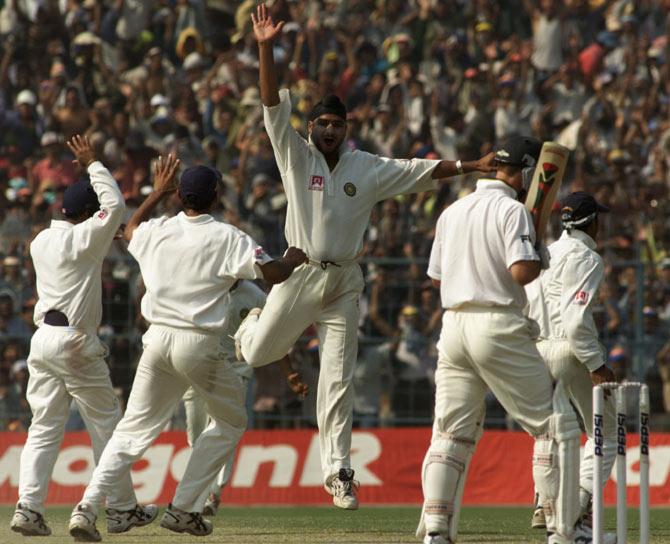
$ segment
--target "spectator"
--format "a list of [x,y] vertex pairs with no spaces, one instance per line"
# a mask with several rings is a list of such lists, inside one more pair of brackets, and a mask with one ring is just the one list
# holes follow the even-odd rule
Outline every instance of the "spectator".
[[396,349],[390,342],[375,343],[363,337],[359,339],[358,355],[353,377],[354,391],[354,425],[363,428],[378,427],[383,417],[390,410],[390,402],[389,393],[392,389],[391,353]]
[[14,312],[15,304],[13,294],[7,290],[0,292],[0,338],[7,337],[12,337],[25,338],[29,337],[32,331]]
[[41,139],[41,145],[45,154],[44,158],[37,162],[32,170],[32,192],[42,195],[47,202],[52,203],[55,198],[55,190],[64,188],[76,181],[76,175],[71,161],[64,156],[63,139],[61,135],[50,131],[44,133]]

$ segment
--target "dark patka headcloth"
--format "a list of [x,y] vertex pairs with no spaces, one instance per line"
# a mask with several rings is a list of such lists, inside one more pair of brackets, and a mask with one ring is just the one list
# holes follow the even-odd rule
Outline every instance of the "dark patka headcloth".
[[312,121],[322,115],[327,114],[334,114],[346,121],[347,113],[346,107],[336,95],[330,94],[323,97],[314,107],[310,115],[309,120]]

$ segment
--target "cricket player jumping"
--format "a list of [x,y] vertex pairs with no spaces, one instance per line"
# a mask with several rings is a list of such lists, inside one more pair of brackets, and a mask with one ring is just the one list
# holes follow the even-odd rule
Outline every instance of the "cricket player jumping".
[[148,219],[159,203],[176,188],[174,179],[179,163],[173,156],[158,160],[155,175],[155,189],[132,216],[125,231],[129,251],[138,261],[146,289],[141,305],[142,315],[150,325],[143,338],[144,349],[136,373],[126,412],[114,431],[81,501],[72,512],[69,528],[75,539],[87,541],[102,540],[95,526],[98,503],[111,493],[164,428],[189,385],[204,400],[212,421],[197,441],[173,500],[162,517],[161,526],[172,531],[204,536],[212,533],[212,524],[201,515],[212,482],[244,432],[246,424],[246,411],[239,377],[227,362],[221,348],[221,336],[226,324],[228,290],[239,279],[263,278],[270,283],[282,282],[307,258],[302,251],[290,247],[282,260],[274,261],[248,236],[232,226],[215,221],[210,214],[217,197],[218,172],[203,166],[196,166],[183,171],[179,186],[179,197],[185,210],[173,218]]
[[350,464],[350,455],[353,402],[352,380],[357,351],[358,300],[365,283],[357,259],[362,252],[364,235],[371,211],[377,202],[394,196],[433,189],[437,180],[466,172],[491,170],[493,154],[474,162],[388,159],[360,151],[350,151],[343,145],[346,134],[346,108],[335,95],[325,96],[312,110],[308,127],[309,139],[305,140],[290,124],[291,106],[288,89],[279,92],[272,47],[274,39],[283,27],[283,21],[275,25],[262,3],[252,17],[254,32],[259,45],[261,98],[264,105],[264,124],[272,143],[288,202],[285,234],[289,244],[304,248],[310,262],[298,268],[288,281],[272,290],[264,309],[251,311],[235,336],[240,354],[251,366],[262,366],[283,357],[299,336],[311,324],[315,322],[319,338],[320,370],[317,394],[317,415],[322,473],[326,490],[332,495],[335,506],[347,509],[358,509],[357,487]]
[[[526,286],[531,318],[539,324],[541,330],[537,347],[557,383],[554,408],[562,417],[577,420],[577,416],[572,406],[576,407],[585,425],[588,438],[582,464],[579,471],[579,436],[565,443],[567,462],[563,468],[565,472],[565,493],[558,494],[564,502],[563,511],[567,514],[566,524],[577,524],[577,537],[591,538],[591,529],[588,523],[593,486],[593,468],[594,446],[591,423],[593,419],[592,386],[602,383],[615,381],[613,372],[605,366],[603,350],[598,342],[598,333],[592,315],[592,308],[604,276],[604,267],[601,257],[595,252],[599,213],[608,213],[608,208],[599,204],[589,193],[577,192],[569,195],[562,201],[562,220],[563,232],[559,240],[549,246],[550,267],[542,272],[537,280]],[[604,425],[603,457],[604,481],[608,478],[616,456],[615,411],[612,397],[606,403],[606,415]],[[544,527],[545,498],[540,490],[537,509],[532,524],[537,527]],[[606,536],[607,541],[616,542],[614,534]]]
[[[581,435],[577,422],[567,425],[553,414],[551,377],[538,352],[533,339],[536,326],[522,314],[527,301],[523,286],[535,279],[540,274],[541,258],[535,248],[535,232],[530,214],[518,199],[524,190],[525,170],[533,167],[540,153],[541,143],[531,138],[513,136],[497,152],[498,167],[495,179],[479,179],[475,192],[457,201],[446,209],[439,218],[427,273],[439,287],[444,310],[442,331],[438,343],[439,358],[435,377],[436,391],[435,416],[431,443],[424,460],[422,477],[424,504],[417,535],[424,538],[424,544],[447,544],[456,540],[460,507],[468,466],[483,427],[486,394],[490,388],[505,409],[534,439],[534,478],[549,502],[557,495],[558,470],[555,461],[559,443],[569,437]],[[571,536],[555,525],[554,510],[547,509],[549,543],[572,542]]]
[[[241,379],[241,390],[245,398],[249,383],[253,376],[253,368],[246,363],[237,361],[235,353],[235,345],[232,336],[251,309],[264,307],[267,298],[266,294],[254,283],[246,280],[239,280],[230,288],[227,304],[226,328],[221,340],[222,350]],[[197,395],[193,388],[189,388],[183,398],[186,416],[187,438],[189,445],[193,447],[197,439],[205,429],[209,420],[204,399]],[[203,509],[203,515],[215,515],[219,505],[222,488],[226,486],[232,474],[233,463],[235,448],[224,463],[210,489],[210,493]],[[288,355],[278,362],[284,372],[289,386],[293,392],[301,398],[305,398],[308,393],[308,386],[303,382],[299,373],[292,370]]]
[[[30,247],[36,274],[37,302],[33,319],[38,328],[32,339],[28,364],[30,373],[27,396],[33,415],[26,442],[21,455],[19,483],[19,501],[11,523],[12,530],[27,536],[45,536],[51,533],[43,517],[48,485],[59,450],[72,401],[76,404],[89,432],[96,464],[120,417],[118,401],[114,393],[106,361],[107,349],[96,335],[102,317],[101,284],[102,264],[122,220],[125,208],[123,197],[115,180],[95,156],[88,139],[76,135],[68,144],[80,165],[88,171],[91,181],[78,181],[65,190],[62,207],[63,220],[53,220],[48,228],[39,233]],[[124,474],[107,494],[107,511],[108,533],[119,533],[151,522],[158,515],[156,506],[138,507],[129,473]]]

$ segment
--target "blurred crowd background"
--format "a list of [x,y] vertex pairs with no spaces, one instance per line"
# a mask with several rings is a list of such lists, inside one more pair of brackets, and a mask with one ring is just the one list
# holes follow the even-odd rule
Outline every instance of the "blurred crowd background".
[[[650,383],[655,426],[670,428],[670,67],[670,0],[276,0],[267,2],[274,19],[287,21],[274,50],[282,85],[291,89],[294,107],[293,126],[304,133],[307,113],[325,92],[338,93],[349,109],[348,147],[400,158],[478,158],[510,134],[522,133],[560,142],[573,151],[562,193],[586,189],[613,209],[602,221],[599,244],[608,272],[595,309],[606,357],[620,379],[643,379]],[[24,430],[31,415],[25,399],[29,342],[34,328],[35,278],[28,250],[31,239],[57,215],[64,188],[77,178],[64,142],[78,132],[89,136],[101,160],[112,171],[126,198],[129,215],[152,190],[151,165],[158,154],[176,153],[185,166],[203,162],[223,173],[218,217],[247,231],[276,257],[285,249],[283,230],[286,201],[268,137],[264,129],[258,87],[257,50],[249,19],[257,0],[0,0],[0,429]],[[438,214],[451,202],[473,190],[475,179],[466,175],[443,185],[441,191],[391,199],[376,206],[365,241],[366,290],[361,300],[360,347],[356,376],[356,426],[430,424],[437,337],[440,329],[439,296],[424,274]],[[109,346],[112,378],[122,400],[129,393],[145,327],[137,308],[142,289],[137,267],[121,241],[115,241],[102,273],[104,320],[99,332]],[[291,356],[313,390],[304,403],[292,398],[276,367],[258,369],[248,399],[252,427],[313,426],[319,342],[308,329]],[[487,424],[500,427],[512,426],[493,397],[489,399]],[[554,214],[549,240],[559,235],[558,214]],[[75,412],[67,428],[83,428]],[[175,214],[179,204],[173,200],[162,211]],[[183,416],[177,409],[174,426],[183,425]]]

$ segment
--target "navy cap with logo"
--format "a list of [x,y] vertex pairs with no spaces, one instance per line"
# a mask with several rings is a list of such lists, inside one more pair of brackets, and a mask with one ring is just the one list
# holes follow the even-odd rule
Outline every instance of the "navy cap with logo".
[[574,228],[587,225],[596,217],[598,213],[608,213],[611,209],[597,202],[591,194],[581,191],[571,193],[564,198],[561,203],[561,217],[564,228]]
[[521,168],[534,167],[539,157],[542,145],[540,141],[532,137],[520,136],[511,136],[501,145],[497,149],[495,158],[498,163],[507,164],[511,166],[516,166]]
[[186,169],[181,176],[179,187],[179,194],[185,206],[197,210],[205,208],[209,206],[215,198],[216,194],[217,185],[221,175],[215,170],[206,166],[198,165]]
[[97,196],[88,179],[82,179],[67,187],[64,193],[62,204],[62,213],[69,218],[74,218],[80,216],[85,213],[92,214],[99,209],[100,205]]

